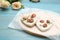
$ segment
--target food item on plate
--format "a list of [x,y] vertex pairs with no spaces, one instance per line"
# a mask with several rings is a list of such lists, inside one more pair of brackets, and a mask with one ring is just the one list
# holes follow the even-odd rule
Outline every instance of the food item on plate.
[[41,23],[44,23],[44,20],[40,20]]
[[24,20],[28,19],[28,16],[23,16],[23,20]]
[[19,2],[15,2],[13,3],[12,4],[12,8],[15,9],[20,9],[22,4]]
[[31,23],[35,21],[31,18],[30,18],[26,20],[28,21],[26,22],[30,22]]
[[50,21],[48,20],[45,21],[48,23],[50,23]]
[[45,20],[47,19],[40,20],[42,19],[38,20],[36,23],[37,28],[38,27],[40,31],[44,32],[50,29],[52,25],[52,20],[47,20],[49,19]]
[[42,26],[45,28],[46,26],[47,28],[47,24],[45,22]]
[[31,17],[32,18],[36,17],[36,14],[32,14]]
[[36,19],[36,14],[31,14],[27,15],[24,15],[21,20],[23,24],[27,25],[25,26],[30,26],[31,27],[35,25],[36,21],[35,17]]

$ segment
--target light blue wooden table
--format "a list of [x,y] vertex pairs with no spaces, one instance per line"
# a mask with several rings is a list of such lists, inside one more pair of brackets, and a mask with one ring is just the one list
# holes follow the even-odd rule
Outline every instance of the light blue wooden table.
[[[21,30],[17,31],[17,30],[10,29],[9,30],[8,25],[12,20],[19,10],[12,10],[11,6],[10,8],[6,10],[1,10],[0,8],[0,40],[51,40],[48,38],[39,37],[31,35],[30,35]],[[60,14],[60,0],[41,0],[41,2],[37,3],[33,3],[28,1],[30,0],[23,0],[22,2],[24,5],[26,9],[26,7],[31,8],[37,8],[49,10],[56,12]]]

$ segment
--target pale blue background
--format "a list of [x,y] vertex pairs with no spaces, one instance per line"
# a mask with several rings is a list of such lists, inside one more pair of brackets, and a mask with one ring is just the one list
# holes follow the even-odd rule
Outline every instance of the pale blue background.
[[[18,31],[18,30],[9,29],[8,26],[8,25],[12,20],[19,10],[12,10],[11,6],[10,8],[6,10],[1,10],[0,8],[0,40],[51,40],[48,38],[43,38],[30,35],[26,33],[21,30]],[[24,5],[26,9],[26,7],[30,8],[28,7],[33,8],[37,8],[49,10],[56,12],[59,14],[60,14],[60,0],[41,0],[41,2],[37,3],[33,3],[28,1],[30,0],[23,0],[22,2]]]

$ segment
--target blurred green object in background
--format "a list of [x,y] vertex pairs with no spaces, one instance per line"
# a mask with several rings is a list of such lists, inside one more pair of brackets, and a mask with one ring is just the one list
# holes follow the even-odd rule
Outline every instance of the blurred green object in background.
[[8,1],[12,4],[13,2],[17,2],[17,1],[21,2],[23,0],[5,0]]

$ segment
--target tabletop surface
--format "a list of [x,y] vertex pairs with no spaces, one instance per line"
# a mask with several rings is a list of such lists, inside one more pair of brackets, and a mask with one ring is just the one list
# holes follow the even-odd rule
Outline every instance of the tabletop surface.
[[[21,30],[17,31],[19,30],[16,30],[8,28],[9,23],[11,22],[14,17],[18,12],[19,11],[22,9],[18,10],[12,10],[11,6],[10,8],[9,8],[6,10],[4,10],[0,9],[0,40],[51,40],[48,38],[39,37],[32,35],[31,35]],[[37,3],[30,2],[29,0],[22,0],[22,5],[23,3],[26,9],[27,7],[30,8],[37,8],[44,9],[56,12],[59,14],[60,14],[60,0],[41,0],[41,2]]]

